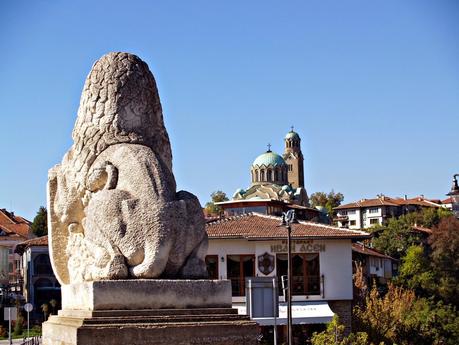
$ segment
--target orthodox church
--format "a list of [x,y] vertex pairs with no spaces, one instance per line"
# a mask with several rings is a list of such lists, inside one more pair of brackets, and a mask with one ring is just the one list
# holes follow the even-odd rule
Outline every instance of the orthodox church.
[[246,190],[238,189],[233,196],[233,200],[241,200],[266,199],[282,201],[303,206],[309,206],[308,196],[304,184],[304,170],[303,163],[304,159],[301,150],[301,139],[298,133],[294,132],[293,128],[288,132],[284,139],[285,145],[283,156],[271,151],[269,144],[267,151],[256,158],[251,167],[251,186]]
[[318,217],[319,211],[310,207],[307,192],[304,185],[304,168],[303,163],[304,159],[301,149],[301,137],[294,131],[293,127],[285,136],[284,141],[285,146],[282,156],[272,151],[269,144],[268,150],[257,157],[253,162],[250,169],[251,183],[250,187],[246,189],[237,189],[230,201],[218,203],[223,209],[226,216],[238,215],[250,212],[256,212],[269,215],[280,215],[289,209],[295,209],[297,215],[300,219],[311,220]]

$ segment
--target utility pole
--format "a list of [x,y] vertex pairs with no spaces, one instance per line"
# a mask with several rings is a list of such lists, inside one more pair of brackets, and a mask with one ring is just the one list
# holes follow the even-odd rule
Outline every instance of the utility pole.
[[288,210],[287,212],[283,213],[281,226],[286,227],[287,231],[287,244],[288,266],[288,271],[287,286],[288,290],[287,299],[287,318],[288,340],[288,345],[293,345],[292,328],[292,272],[291,237],[291,230],[292,232],[291,224],[298,223],[294,210]]

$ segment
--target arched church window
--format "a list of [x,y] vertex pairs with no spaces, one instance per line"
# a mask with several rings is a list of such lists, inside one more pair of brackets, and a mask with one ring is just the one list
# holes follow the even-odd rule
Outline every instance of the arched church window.
[[262,168],[260,171],[260,182],[263,182],[265,179],[264,174],[265,176],[264,171]]
[[277,168],[274,172],[274,180],[277,181],[279,180],[279,173]]
[[272,181],[272,170],[267,170],[267,181],[270,182]]

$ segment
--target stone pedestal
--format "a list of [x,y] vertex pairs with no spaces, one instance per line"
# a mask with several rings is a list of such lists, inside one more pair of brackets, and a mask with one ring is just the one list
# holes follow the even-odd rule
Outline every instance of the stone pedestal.
[[48,345],[127,345],[176,345],[185,344],[240,345],[256,343],[257,325],[246,316],[237,315],[237,310],[231,308],[231,286],[229,281],[196,280],[192,281],[182,280],[127,280],[123,281],[104,281],[62,286],[63,302],[63,310],[43,324],[43,344]]

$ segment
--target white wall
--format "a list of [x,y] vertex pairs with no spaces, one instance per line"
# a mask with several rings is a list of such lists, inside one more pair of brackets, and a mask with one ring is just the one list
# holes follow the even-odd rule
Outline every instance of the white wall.
[[[320,251],[320,273],[324,275],[325,296],[323,299],[328,300],[334,300],[352,299],[353,295],[352,286],[352,257],[351,240],[322,240],[320,241],[314,241],[311,243],[325,245],[325,251]],[[209,239],[209,244],[208,255],[218,255],[219,273],[220,279],[226,279],[226,255],[247,254],[255,254],[255,271],[257,276],[265,276],[258,269],[258,262],[257,257],[267,252],[275,257],[276,253],[271,252],[271,245],[277,245],[282,244],[282,240],[274,241],[255,241],[224,239]],[[305,296],[294,296],[293,300],[305,300]],[[322,299],[321,296],[308,296],[310,300]],[[267,276],[275,276],[277,270],[275,270]],[[296,244],[297,248],[302,245]],[[222,263],[222,256],[224,260]]]

